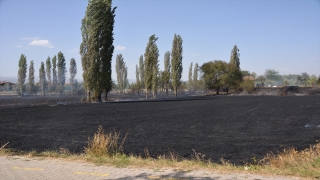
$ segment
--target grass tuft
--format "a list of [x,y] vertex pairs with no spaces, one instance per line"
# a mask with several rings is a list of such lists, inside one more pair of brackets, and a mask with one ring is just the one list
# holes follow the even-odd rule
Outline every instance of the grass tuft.
[[119,156],[123,154],[123,145],[128,133],[125,136],[120,144],[119,143],[120,132],[116,132],[114,131],[107,134],[105,134],[102,126],[100,125],[97,132],[96,132],[91,140],[89,137],[88,145],[89,146],[85,148],[85,152],[87,155],[94,156],[103,156],[112,157]]

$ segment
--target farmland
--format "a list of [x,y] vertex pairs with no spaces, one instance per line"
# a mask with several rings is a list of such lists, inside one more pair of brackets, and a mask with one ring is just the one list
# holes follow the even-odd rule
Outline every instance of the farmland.
[[[268,153],[281,151],[287,147],[295,147],[299,150],[306,148],[320,140],[320,96],[195,96],[174,99],[99,103],[71,103],[64,105],[57,105],[57,100],[39,99],[29,99],[31,105],[36,101],[37,105],[28,106],[13,102],[9,105],[12,100],[5,98],[0,100],[0,139],[2,143],[9,142],[8,147],[18,150],[31,151],[57,150],[62,147],[76,153],[81,153],[87,144],[88,138],[93,136],[100,124],[106,132],[113,131],[121,131],[121,138],[128,132],[127,138],[124,144],[124,153],[145,156],[145,149],[148,149],[150,156],[155,157],[173,152],[184,158],[192,158],[194,151],[215,162],[220,162],[221,158],[235,164],[244,164],[250,162],[254,159],[261,159]],[[69,100],[65,96],[64,101]]]

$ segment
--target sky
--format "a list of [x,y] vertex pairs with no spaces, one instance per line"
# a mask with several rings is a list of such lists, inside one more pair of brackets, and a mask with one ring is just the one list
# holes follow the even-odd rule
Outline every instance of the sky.
[[[115,64],[116,55],[121,53],[128,68],[128,79],[135,80],[135,67],[139,62],[139,57],[144,54],[149,37],[154,34],[158,37],[157,45],[159,49],[159,60],[160,70],[163,70],[164,55],[166,51],[171,51],[174,34],[182,35],[183,43],[183,69],[182,80],[187,80],[190,63],[201,65],[206,62],[217,60],[229,62],[232,48],[236,45],[240,50],[240,68],[261,75],[268,69],[275,69],[281,74],[298,74],[305,72],[311,74],[320,75],[320,0],[207,0],[114,0],[112,5],[117,7],[115,14],[114,43],[115,49],[112,61],[112,78],[116,81]],[[80,27],[89,0],[0,0],[0,77],[2,81],[7,77],[17,77],[18,71],[18,62],[22,53],[27,56],[28,69],[32,59],[35,65],[35,76],[38,76],[41,62],[45,62],[48,57],[52,57],[61,51],[66,59],[67,69],[69,69],[71,58],[75,58],[78,70],[77,80],[82,82],[82,74],[81,57],[79,53],[79,48],[82,41]],[[69,70],[67,76],[69,80]]]

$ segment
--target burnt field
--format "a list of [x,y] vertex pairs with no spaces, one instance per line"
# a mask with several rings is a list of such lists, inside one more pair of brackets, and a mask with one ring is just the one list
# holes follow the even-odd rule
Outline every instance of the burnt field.
[[121,131],[122,138],[128,132],[127,138],[124,144],[124,150],[125,154],[144,155],[145,147],[153,157],[165,154],[170,150],[185,158],[191,158],[194,153],[192,149],[201,154],[205,154],[205,159],[210,159],[215,162],[220,162],[220,157],[236,164],[241,164],[252,161],[253,157],[260,159],[270,152],[276,153],[287,147],[295,147],[300,150],[306,148],[320,140],[320,96],[204,96],[200,97],[190,97],[152,101],[114,102],[94,104],[78,103],[63,105],[43,105],[27,106],[11,105],[5,106],[5,103],[9,103],[10,99],[0,101],[0,139],[2,143],[9,142],[8,147],[26,151],[35,150],[39,151],[50,150],[59,150],[59,148],[66,148],[75,153],[82,153],[87,143],[88,137],[92,137],[100,124],[107,133],[112,130]]

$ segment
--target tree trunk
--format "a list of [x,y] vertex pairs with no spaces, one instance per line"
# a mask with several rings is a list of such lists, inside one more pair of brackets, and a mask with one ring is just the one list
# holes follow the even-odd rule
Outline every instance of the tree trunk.
[[219,95],[219,88],[217,88],[216,91],[216,95]]
[[87,102],[91,102],[91,97],[90,90],[88,90],[87,93]]
[[177,97],[177,88],[174,89],[175,97]]
[[21,86],[20,91],[21,97],[23,97],[23,88]]
[[107,100],[108,102],[108,93],[106,89],[105,94],[105,98],[104,96],[106,102]]

